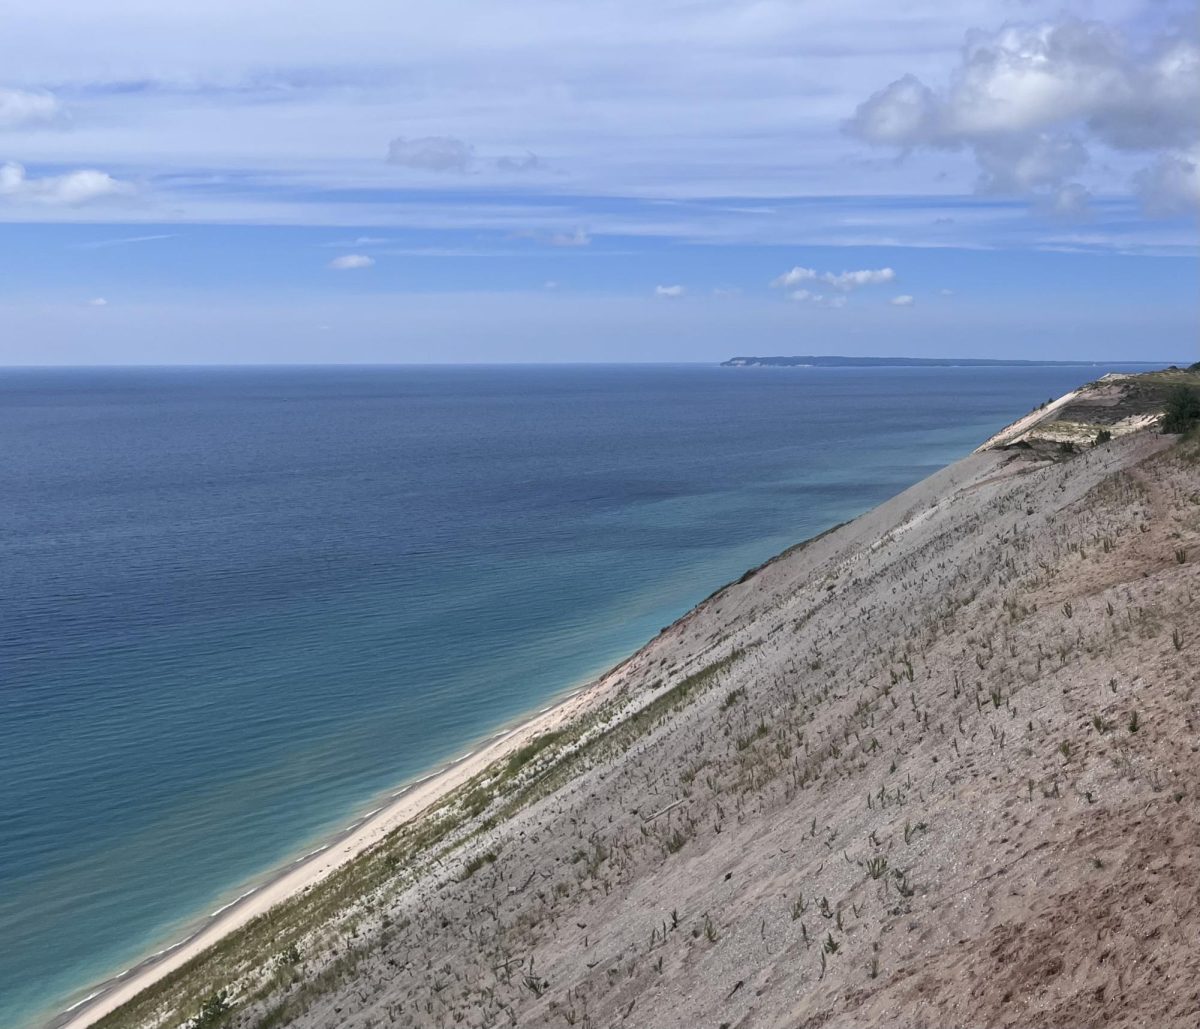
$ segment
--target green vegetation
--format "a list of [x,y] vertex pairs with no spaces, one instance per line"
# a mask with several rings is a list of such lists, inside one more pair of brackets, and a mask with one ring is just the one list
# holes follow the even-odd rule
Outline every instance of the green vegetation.
[[1194,388],[1184,385],[1178,385],[1169,394],[1162,422],[1162,432],[1169,434],[1184,434],[1200,422],[1200,396]]
[[563,731],[553,731],[536,737],[513,753],[506,764],[505,773],[508,777],[518,773],[521,769],[545,750],[562,740],[564,736]]
[[230,1010],[226,991],[222,989],[210,995],[202,1004],[199,1012],[191,1022],[192,1029],[210,1029],[221,1024],[225,1016]]
[[497,860],[498,852],[493,849],[482,854],[477,854],[467,861],[460,879],[462,881],[467,880],[485,865],[493,863]]
[[1111,431],[1102,428],[1097,434],[1093,443],[1093,446],[1098,446],[1109,443],[1113,437]]

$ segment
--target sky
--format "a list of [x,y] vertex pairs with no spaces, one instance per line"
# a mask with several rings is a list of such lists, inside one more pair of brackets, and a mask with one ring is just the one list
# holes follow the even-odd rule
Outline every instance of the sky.
[[737,354],[805,353],[1171,361],[1200,359],[1200,13],[1195,0],[960,0],[740,0],[441,0],[433,4],[299,0],[6,0],[0,19],[0,364],[561,361],[713,361]]

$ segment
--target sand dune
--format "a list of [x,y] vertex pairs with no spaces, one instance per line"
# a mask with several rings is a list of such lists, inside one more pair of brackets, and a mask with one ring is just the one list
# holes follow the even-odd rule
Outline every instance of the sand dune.
[[[255,919],[130,1003],[101,1020],[103,1026],[176,1025],[222,989],[230,1009],[211,1023],[243,1027],[502,1026],[1195,1026],[1200,1005],[1200,874],[1197,649],[1200,645],[1200,462],[1195,444],[1142,431],[1053,459],[1037,452],[979,451],[856,520],[789,552],[710,598],[585,693],[375,817],[349,849],[320,856],[325,872],[278,908],[255,899]],[[89,1024],[134,986],[80,1009],[71,1025]]]

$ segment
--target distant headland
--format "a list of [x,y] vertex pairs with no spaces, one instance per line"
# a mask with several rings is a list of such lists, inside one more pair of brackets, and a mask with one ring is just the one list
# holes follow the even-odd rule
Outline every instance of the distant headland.
[[[1097,365],[1105,362],[998,359],[887,357],[852,357],[829,355],[808,356],[735,356],[721,363],[720,367],[824,367],[828,368],[885,367],[998,367],[1011,366],[1034,367],[1073,367]],[[1151,366],[1165,365],[1167,362],[1119,362],[1123,364],[1133,364]]]

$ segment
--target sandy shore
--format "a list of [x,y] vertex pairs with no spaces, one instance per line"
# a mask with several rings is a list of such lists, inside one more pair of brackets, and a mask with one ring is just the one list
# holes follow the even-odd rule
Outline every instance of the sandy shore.
[[118,976],[104,982],[48,1023],[56,1029],[85,1029],[229,934],[278,904],[314,886],[404,824],[415,819],[449,793],[536,736],[560,728],[591,709],[603,696],[602,685],[611,673],[571,690],[563,699],[482,741],[476,748],[425,777],[396,790],[391,800],[336,835],[333,839],[295,861],[261,884],[215,912],[208,922],[185,939],[141,961]]

